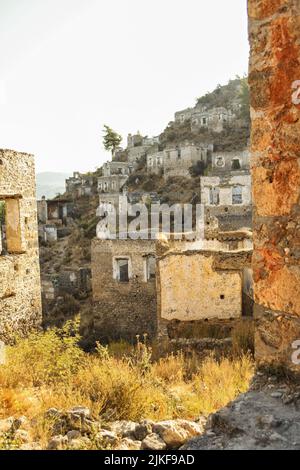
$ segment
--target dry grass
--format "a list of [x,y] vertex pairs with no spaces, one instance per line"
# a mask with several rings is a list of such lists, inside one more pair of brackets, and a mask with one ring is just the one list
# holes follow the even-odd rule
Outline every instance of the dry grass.
[[50,425],[44,420],[44,412],[50,408],[68,409],[74,406],[87,406],[91,409],[93,416],[107,421],[120,419],[137,420],[148,418],[155,420],[179,417],[193,419],[201,414],[215,411],[235,398],[240,393],[246,391],[253,373],[254,365],[251,356],[243,354],[239,357],[216,359],[212,356],[201,361],[196,357],[185,358],[182,353],[168,356],[155,362],[151,358],[151,348],[140,343],[134,349],[124,343],[113,344],[108,348],[99,345],[95,353],[86,355],[78,346],[79,337],[74,323],[69,322],[64,329],[53,329],[46,332],[33,334],[29,338],[18,340],[15,345],[7,348],[7,360],[5,365],[0,366],[0,417],[25,415],[30,419],[34,418],[33,438],[45,443],[48,437]]

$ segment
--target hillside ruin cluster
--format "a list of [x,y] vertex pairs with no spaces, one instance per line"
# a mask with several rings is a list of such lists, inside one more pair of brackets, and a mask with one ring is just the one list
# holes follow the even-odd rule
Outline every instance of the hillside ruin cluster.
[[[161,136],[150,138],[138,134],[128,136],[126,149],[117,148],[112,159],[94,173],[83,174],[76,172],[67,180],[65,193],[49,201],[44,197],[37,202],[37,227],[34,185],[34,164],[32,156],[9,151],[1,151],[1,199],[5,207],[5,217],[2,224],[1,269],[1,306],[6,314],[1,317],[1,336],[9,339],[10,331],[28,331],[42,320],[41,296],[44,314],[50,305],[61,300],[66,293],[78,298],[78,293],[84,293],[91,301],[88,316],[88,334],[95,340],[107,341],[119,339],[135,341],[137,336],[147,336],[152,339],[159,338],[180,342],[190,338],[194,326],[206,322],[224,321],[227,326],[244,317],[252,316],[253,297],[251,263],[252,247],[251,220],[251,183],[248,147],[237,150],[216,151],[214,139],[226,129],[226,133],[250,125],[238,118],[239,102],[234,101],[230,109],[220,107],[209,109],[202,105],[176,113],[174,121],[168,125],[190,126],[190,142],[185,139],[178,143],[162,143]],[[110,239],[104,240],[96,238],[96,230],[91,241],[91,259],[75,269],[67,265],[57,273],[45,274],[41,265],[41,292],[39,280],[38,245],[52,247],[70,237],[76,225],[76,205],[78,201],[95,201],[115,208],[117,212],[124,197],[131,203],[159,204],[170,202],[155,186],[159,180],[162,187],[169,187],[174,179],[192,184],[192,198],[187,202],[204,204],[205,222],[204,240],[190,240],[183,236],[181,240],[161,234],[155,239]],[[140,183],[145,177],[154,182],[153,190],[146,191]],[[175,192],[171,195],[174,201],[183,205],[183,195]],[[200,143],[202,130],[205,138]]]

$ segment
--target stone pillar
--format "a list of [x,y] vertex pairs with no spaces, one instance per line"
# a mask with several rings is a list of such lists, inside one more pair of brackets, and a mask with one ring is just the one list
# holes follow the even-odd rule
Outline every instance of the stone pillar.
[[249,34],[251,49],[249,77],[251,100],[252,133],[251,142],[254,216],[254,254],[253,259],[256,329],[256,355],[258,363],[273,362],[282,363],[300,372],[300,365],[295,364],[296,341],[300,339],[300,137],[300,0],[248,0]]

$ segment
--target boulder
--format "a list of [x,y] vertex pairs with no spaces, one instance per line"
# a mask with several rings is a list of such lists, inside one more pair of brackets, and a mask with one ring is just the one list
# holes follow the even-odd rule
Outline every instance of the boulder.
[[116,450],[140,450],[141,448],[141,442],[139,441],[127,438],[123,438],[120,443],[117,445]]
[[119,438],[117,436],[115,432],[107,430],[101,430],[96,434],[95,439],[95,440],[99,442],[99,444],[103,443],[104,445],[106,444],[115,445],[119,442]]
[[76,430],[72,430],[68,432],[67,435],[68,440],[71,441],[74,439],[78,439],[81,438],[81,434],[80,431]]
[[14,439],[19,443],[27,443],[30,441],[30,437],[28,432],[26,430],[20,429],[16,431],[14,435]]
[[122,421],[117,421],[110,423],[109,422],[108,428],[116,434],[124,438],[127,437],[134,440],[135,438],[135,431],[137,424],[137,423],[131,421],[127,421],[121,420]]
[[152,433],[152,428],[154,423],[151,421],[146,420],[136,425],[135,432],[134,431],[135,437],[136,439],[142,441],[146,438],[146,436]]
[[50,450],[63,450],[66,446],[68,442],[68,440],[67,436],[57,435],[59,436],[55,436],[49,441],[47,449]]
[[73,439],[69,442],[68,447],[68,449],[73,450],[84,450],[89,449],[91,445],[91,440],[86,437],[82,437],[80,438]]
[[159,422],[153,426],[153,432],[159,434],[159,435],[167,445],[170,448],[178,448],[191,438],[198,435],[202,434],[204,430],[202,424],[198,424],[192,421],[184,420],[178,419],[180,420],[175,420],[163,421]]
[[167,446],[165,442],[159,435],[155,433],[151,433],[142,441],[141,448],[143,450],[165,450]]

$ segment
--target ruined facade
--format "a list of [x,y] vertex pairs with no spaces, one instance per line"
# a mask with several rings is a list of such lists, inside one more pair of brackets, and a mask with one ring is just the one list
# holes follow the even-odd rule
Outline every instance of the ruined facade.
[[213,152],[213,144],[204,144],[195,145],[187,142],[177,146],[170,146],[162,151],[152,151],[147,154],[147,173],[162,174],[166,180],[168,177],[179,176],[189,178],[191,177],[189,169],[199,161],[203,162],[207,164]]
[[141,240],[105,240],[93,239],[92,244],[92,268],[93,306],[93,326],[96,339],[106,340],[122,338],[131,341],[136,340],[136,335],[142,335],[146,333],[153,338],[156,334],[156,293],[155,270],[155,241]]
[[232,233],[219,238],[203,240],[197,242],[181,241],[158,242],[157,251],[158,255],[157,259],[158,325],[158,336],[170,336],[170,329],[174,332],[174,323],[180,330],[181,324],[190,323],[195,324],[210,320],[230,320],[239,319],[248,312],[243,312],[243,289],[249,294],[250,286],[245,284],[245,279],[249,280],[244,272],[247,267],[250,271],[251,264],[252,244],[244,233],[240,238]]
[[254,254],[253,259],[255,308],[256,320],[256,357],[258,362],[283,362],[289,367],[300,370],[292,361],[293,343],[300,339],[300,265],[299,238],[300,216],[299,204],[300,192],[300,162],[299,158],[300,136],[300,0],[248,0],[249,34],[251,49],[249,80],[251,95],[251,108],[252,128],[251,143],[254,215]]
[[17,333],[24,334],[41,325],[41,294],[38,247],[37,214],[35,190],[35,179],[34,156],[9,150],[0,150],[0,198],[1,214],[0,223],[1,227],[0,262],[0,340],[8,341]]
[[105,340],[122,338],[132,341],[136,335],[146,333],[152,337],[170,337],[170,329],[177,329],[190,322],[201,323],[209,320],[228,321],[238,320],[252,312],[244,311],[244,294],[250,297],[251,279],[251,263],[252,245],[251,234],[229,232],[203,240],[193,241],[165,241],[164,236],[158,240],[104,240],[94,239],[92,245],[93,323],[95,338]]
[[215,107],[208,110],[206,106],[198,105],[198,104],[193,108],[186,108],[185,110],[179,111],[175,113],[175,122],[179,123],[183,123],[186,121],[191,121],[191,130],[194,131],[204,128],[214,132],[218,133],[223,131],[225,126],[231,126],[236,119],[236,115],[233,109],[227,109],[223,107]]

